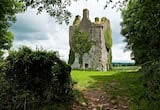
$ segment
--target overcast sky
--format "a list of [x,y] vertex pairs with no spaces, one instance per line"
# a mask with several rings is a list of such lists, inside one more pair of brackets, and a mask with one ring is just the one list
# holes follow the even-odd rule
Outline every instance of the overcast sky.
[[113,62],[133,62],[130,58],[130,51],[124,52],[125,47],[125,43],[123,41],[124,38],[120,35],[120,25],[121,17],[120,12],[117,12],[116,9],[112,9],[110,8],[104,9],[105,1],[106,0],[99,0],[98,2],[95,0],[93,3],[93,0],[87,0],[89,1],[84,0],[80,0],[76,2],[73,2],[71,6],[67,9],[71,10],[72,16],[70,19],[70,24],[68,25],[64,24],[60,25],[59,24],[55,22],[54,18],[52,18],[46,13],[45,12],[39,15],[36,14],[37,11],[33,9],[28,9],[25,13],[19,14],[17,15],[17,19],[16,23],[12,25],[11,29],[14,33],[15,37],[13,44],[13,49],[16,49],[23,45],[29,46],[30,47],[34,49],[37,48],[42,48],[44,49],[58,51],[62,60],[68,61],[69,47],[69,26],[73,21],[76,15],[80,15],[82,18],[82,12],[84,8],[85,8],[89,9],[90,13],[90,19],[93,23],[95,17],[99,17],[100,18],[105,16],[106,17],[110,20],[111,24],[112,31],[113,45],[112,50]]

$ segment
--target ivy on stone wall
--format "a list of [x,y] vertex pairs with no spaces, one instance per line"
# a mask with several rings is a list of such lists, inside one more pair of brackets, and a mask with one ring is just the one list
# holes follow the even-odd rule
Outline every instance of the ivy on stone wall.
[[75,59],[75,53],[71,47],[69,54],[69,57],[68,64],[72,65],[74,63]]
[[111,69],[112,65],[111,66],[112,62],[112,49],[111,51],[112,43],[111,29],[109,24],[108,26],[104,32],[105,40],[106,47],[108,51],[108,65],[109,67],[107,68]]
[[108,69],[111,69],[112,67],[112,50],[110,48],[108,55]]
[[108,49],[109,47],[109,50],[112,46],[112,43],[111,30],[110,26],[108,26],[105,31],[104,33],[105,39],[105,43]]
[[78,28],[77,27],[74,31],[73,38],[73,42],[72,46],[73,52],[78,53],[80,55],[79,59],[79,63],[81,67],[83,63],[83,57],[84,53],[88,53],[91,47],[91,43],[88,41],[89,33],[85,32],[80,32],[80,29]]

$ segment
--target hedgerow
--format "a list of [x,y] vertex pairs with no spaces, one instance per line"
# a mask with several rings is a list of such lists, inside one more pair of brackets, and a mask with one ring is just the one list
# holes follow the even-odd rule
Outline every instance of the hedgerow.
[[66,63],[62,61],[56,56],[56,52],[51,52],[53,51],[48,52],[44,50],[38,50],[34,51],[30,49],[27,47],[23,47],[16,51],[11,51],[5,62],[6,62],[3,66],[3,68],[0,75],[1,75],[0,80],[1,81],[0,86],[0,107],[1,109],[10,110],[17,110],[26,109],[24,110],[36,109],[41,110],[44,106],[48,105],[52,105],[59,102],[68,102],[72,100],[72,87],[70,74],[71,68]]

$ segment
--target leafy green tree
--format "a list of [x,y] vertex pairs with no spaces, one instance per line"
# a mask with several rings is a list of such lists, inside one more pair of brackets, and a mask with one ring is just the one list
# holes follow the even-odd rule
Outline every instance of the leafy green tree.
[[0,13],[0,60],[2,60],[2,57],[4,53],[4,49],[5,50],[11,49],[10,48],[12,45],[13,38],[13,34],[10,32],[9,27],[10,27],[12,22],[15,22],[16,19],[15,14],[21,11],[22,11],[22,5],[19,1],[18,3],[18,0],[0,0],[0,8],[1,6]]
[[160,15],[160,1],[154,0],[156,1],[150,0],[146,0],[142,2],[138,0],[131,0],[126,8],[124,8],[122,12],[122,16],[123,20],[121,24],[122,28],[121,33],[125,38],[125,40],[127,43],[127,44],[126,48],[132,50],[132,56],[134,60],[135,60],[137,64],[143,64],[149,61],[155,62],[160,60],[160,47],[159,43],[160,39]]
[[12,32],[9,31],[9,33],[8,31],[4,37],[0,37],[0,61],[2,61],[3,60],[4,50],[6,50],[10,49],[11,45],[12,47],[12,42],[14,37],[12,33]]
[[130,0],[130,1],[127,6],[122,11],[122,16],[123,20],[121,24],[122,28],[121,33],[125,38],[125,40],[127,44],[126,48],[132,51],[132,56],[136,63],[141,65],[142,67],[142,71],[143,75],[142,80],[143,78],[142,83],[145,88],[145,91],[141,92],[139,96],[136,103],[137,103],[138,109],[149,110],[153,109],[154,106],[154,110],[159,110],[160,100],[160,95],[159,97],[160,89],[160,42],[159,44],[160,38],[160,1],[156,0],[145,0],[141,1],[137,0]]
[[86,32],[81,32],[80,33],[79,28],[76,28],[74,32],[74,37],[73,41],[74,39],[73,43],[74,41],[73,46],[73,51],[77,53],[79,53],[80,57],[79,58],[79,63],[82,68],[83,61],[83,57],[84,53],[86,53],[90,50],[91,46],[91,44],[88,40],[88,38],[89,34]]
[[39,13],[40,13],[44,10],[51,16],[56,18],[56,19],[59,23],[63,23],[64,20],[67,23],[69,23],[69,17],[71,17],[71,13],[65,8],[72,3],[71,2],[70,0],[63,0],[65,1],[59,0],[24,0],[0,0],[0,35],[0,60],[2,60],[2,55],[5,53],[2,51],[10,49],[13,39],[13,34],[10,32],[9,27],[10,27],[12,23],[16,21],[16,17],[15,14],[21,12],[25,10],[29,7],[33,8],[37,8],[38,12]]

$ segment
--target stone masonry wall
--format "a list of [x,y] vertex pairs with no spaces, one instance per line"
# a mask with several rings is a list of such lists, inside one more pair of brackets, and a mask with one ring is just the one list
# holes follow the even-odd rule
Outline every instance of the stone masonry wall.
[[79,28],[81,32],[87,32],[89,33],[88,40],[91,44],[91,48],[90,48],[89,52],[83,54],[83,63],[81,68],[79,62],[79,57],[80,57],[79,53],[75,53],[75,58],[74,63],[70,66],[74,69],[82,69],[99,70],[103,71],[107,70],[107,57],[108,53],[106,49],[104,34],[104,29],[106,28],[106,24],[97,24],[91,23],[91,21],[89,19],[89,12],[86,8],[83,12],[83,17],[81,21],[78,25],[72,26],[70,26],[69,31],[69,40],[70,48],[72,48],[73,39],[73,35],[75,28]]

